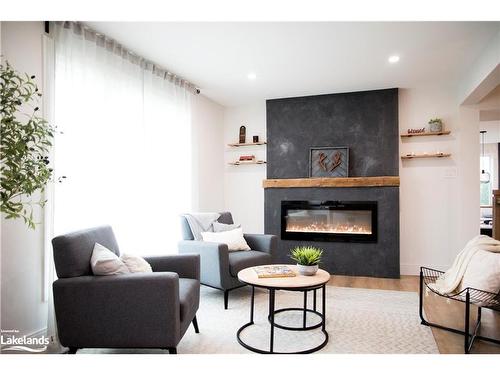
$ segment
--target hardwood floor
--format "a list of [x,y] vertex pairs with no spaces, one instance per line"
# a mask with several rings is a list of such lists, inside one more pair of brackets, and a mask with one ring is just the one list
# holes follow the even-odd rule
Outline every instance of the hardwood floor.
[[[340,287],[347,287],[371,289],[393,290],[415,292],[419,291],[419,276],[403,276],[399,279],[388,279],[365,277],[342,276],[334,275],[328,284]],[[463,329],[464,314],[464,304],[456,301],[450,301],[430,293],[424,297],[424,310],[428,320],[435,323],[459,329]],[[464,338],[463,336],[435,328],[431,328],[440,353],[447,354],[463,354]],[[500,313],[487,309],[482,309],[481,335],[489,337],[500,338]],[[473,346],[472,353],[489,353],[500,354],[500,346],[482,341],[476,341]],[[475,322],[476,314],[476,309],[472,308],[471,325]],[[418,305],[415,308],[415,314],[418,314]]]

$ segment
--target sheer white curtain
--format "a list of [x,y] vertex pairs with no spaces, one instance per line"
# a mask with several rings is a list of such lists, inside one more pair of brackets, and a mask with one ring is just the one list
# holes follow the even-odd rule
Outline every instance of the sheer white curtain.
[[191,210],[191,145],[190,92],[182,84],[171,82],[144,64],[140,64],[117,44],[94,34],[88,33],[75,24],[64,26],[57,24],[54,31],[55,51],[55,123],[63,133],[57,137],[55,151],[55,164],[57,176],[66,176],[55,188],[54,226],[56,235],[65,232],[103,224],[112,225],[122,251],[145,255],[175,253],[180,235],[178,214]]

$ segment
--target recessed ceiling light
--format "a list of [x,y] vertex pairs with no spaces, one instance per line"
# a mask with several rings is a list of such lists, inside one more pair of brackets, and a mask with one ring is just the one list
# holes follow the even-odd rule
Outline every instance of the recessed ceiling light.
[[256,75],[256,74],[252,72],[253,73],[249,73],[247,76],[248,79],[251,80],[255,80],[257,76]]
[[400,59],[401,58],[397,55],[393,55],[388,58],[389,63],[393,64],[398,62]]

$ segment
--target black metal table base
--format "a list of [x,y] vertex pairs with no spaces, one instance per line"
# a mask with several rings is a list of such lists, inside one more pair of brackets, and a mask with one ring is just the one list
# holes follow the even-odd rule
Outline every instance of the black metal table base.
[[[323,348],[328,343],[329,337],[326,331],[326,284],[304,288],[277,288],[261,287],[269,290],[269,311],[268,320],[270,324],[270,333],[269,350],[260,349],[252,346],[244,342],[241,338],[241,333],[247,328],[254,324],[254,313],[255,291],[255,286],[252,286],[252,291],[250,311],[250,321],[239,328],[236,335],[239,344],[251,351],[262,354],[306,354],[315,352]],[[305,331],[320,328],[324,336],[323,341],[318,345],[312,348],[296,352],[278,352],[274,351],[274,328],[296,331]],[[304,304],[303,308],[286,308],[275,310],[275,294],[276,290],[301,291],[304,293]],[[281,325],[275,322],[275,315],[290,311],[299,311],[303,312],[302,327],[293,327]],[[320,322],[313,325],[307,325],[307,314],[313,314],[320,317]],[[317,297],[316,293],[318,289],[322,289],[322,309],[321,313],[316,311],[317,305]],[[313,290],[313,309],[307,308],[307,293]]]

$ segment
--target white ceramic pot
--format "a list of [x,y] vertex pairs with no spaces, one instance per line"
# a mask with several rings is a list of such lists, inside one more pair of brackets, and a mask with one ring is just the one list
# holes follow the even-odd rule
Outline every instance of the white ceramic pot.
[[434,123],[430,123],[430,132],[441,132],[443,127],[443,124],[440,122],[432,122]]
[[297,268],[299,273],[302,275],[307,276],[311,276],[315,275],[319,268],[319,265],[311,265],[309,266],[297,264]]

